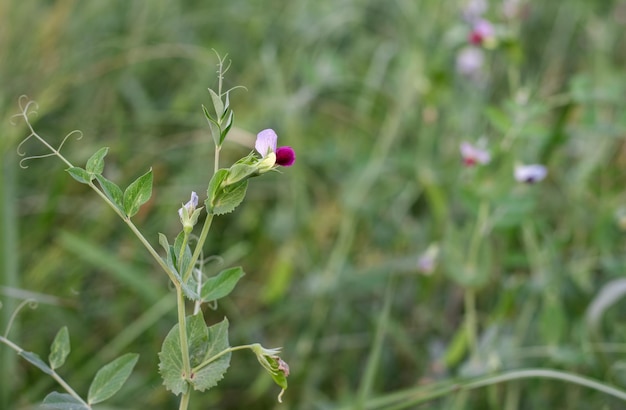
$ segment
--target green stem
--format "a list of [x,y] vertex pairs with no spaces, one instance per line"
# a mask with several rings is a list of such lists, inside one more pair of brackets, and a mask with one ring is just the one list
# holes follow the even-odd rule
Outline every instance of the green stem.
[[191,393],[190,389],[188,389],[187,392],[186,392],[181,395],[181,402],[180,400],[179,410],[186,410],[188,407],[190,399]]
[[196,246],[189,265],[184,273],[182,277],[183,282],[187,281],[202,251],[203,246],[208,234],[214,215],[214,214],[208,212],[199,238],[196,244]]
[[178,320],[182,362],[183,366],[183,378],[188,379],[191,373],[191,369],[186,328],[186,323],[185,300],[181,285],[176,285]]
[[[82,404],[91,410],[91,406],[81,398],[61,376],[52,369],[50,369],[49,375],[63,387],[63,389]],[[16,351],[19,356],[24,350],[19,346],[3,336],[0,336],[0,341],[15,351]]]
[[258,344],[250,344],[248,345],[242,345],[228,348],[203,361],[202,363],[194,367],[192,370],[193,373],[197,373],[201,369],[224,355],[234,351],[246,349],[252,349]]

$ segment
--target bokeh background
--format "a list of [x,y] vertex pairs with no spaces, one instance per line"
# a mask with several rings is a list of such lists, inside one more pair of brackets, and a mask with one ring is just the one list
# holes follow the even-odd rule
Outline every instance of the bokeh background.
[[[468,377],[526,368],[550,368],[583,375],[626,389],[624,301],[626,206],[626,71],[626,1],[618,0],[527,1],[510,13],[511,1],[489,0],[484,15],[496,27],[497,43],[477,45],[483,64],[461,68],[458,55],[469,45],[468,3],[457,1],[389,0],[146,1],[6,0],[0,3],[1,288],[3,333],[12,311],[26,296],[38,299],[38,308],[21,310],[8,337],[44,358],[58,328],[68,325],[73,351],[60,373],[83,394],[98,367],[127,351],[142,355],[124,389],[101,409],[177,408],[177,400],[163,388],[157,370],[157,353],[163,338],[176,321],[175,297],[165,277],[140,244],[92,192],[69,177],[60,161],[51,158],[21,162],[15,148],[28,133],[23,123],[11,124],[21,95],[27,95],[40,105],[33,123],[42,136],[58,144],[69,131],[82,129],[82,140],[67,140],[62,153],[79,165],[101,146],[110,147],[105,176],[125,186],[152,166],[155,177],[153,198],[134,220],[156,247],[159,231],[171,237],[181,229],[176,211],[193,190],[204,193],[213,169],[213,145],[200,104],[211,104],[207,87],[216,87],[216,51],[232,62],[224,85],[246,87],[230,94],[236,125],[221,154],[224,166],[251,152],[256,132],[271,127],[278,132],[280,145],[291,145],[297,152],[296,166],[252,181],[246,200],[234,213],[215,220],[205,254],[218,256],[207,267],[207,273],[242,264],[247,274],[232,294],[204,316],[210,324],[229,316],[232,344],[259,342],[268,347],[281,346],[292,369],[284,404],[276,404],[277,388],[249,352],[234,353],[227,375],[214,390],[193,396],[191,409],[257,409],[418,408],[405,402],[384,402],[398,392],[428,395],[434,387]],[[448,394],[421,405],[425,409],[626,408],[626,404],[586,388],[562,382],[532,379]],[[3,345],[0,349],[0,409],[32,409],[57,385]],[[483,142],[493,158],[487,165],[464,166],[458,148],[462,141]],[[520,184],[513,178],[514,165],[524,163],[546,164],[549,177],[535,185]],[[464,325],[469,294],[475,299],[478,343],[473,350]],[[42,147],[31,141],[21,147],[29,154],[43,153]]]

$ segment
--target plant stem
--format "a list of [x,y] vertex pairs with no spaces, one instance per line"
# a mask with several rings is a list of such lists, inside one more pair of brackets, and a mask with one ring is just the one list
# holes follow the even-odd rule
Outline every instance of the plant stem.
[[194,367],[192,370],[193,373],[197,373],[201,369],[224,355],[234,351],[246,349],[252,349],[257,344],[249,344],[247,345],[242,345],[238,346],[230,347],[224,350],[205,360],[200,364]]
[[196,246],[189,265],[182,276],[183,283],[187,281],[202,251],[202,249],[208,235],[214,214],[208,212],[199,238],[196,244]]
[[[50,368],[50,372],[45,372],[48,374],[63,387],[63,389],[82,404],[91,410],[91,406],[78,395],[60,375]],[[0,341],[15,351],[16,351],[19,356],[24,350],[19,346],[3,336],[0,336]]]
[[[186,328],[186,323],[185,300],[181,285],[179,283],[176,287],[178,320],[179,330],[179,335],[181,350],[181,354],[183,369],[183,378],[187,380],[191,374],[191,369]],[[188,386],[187,392],[183,393],[181,400],[180,409],[186,409],[189,401],[189,397],[185,397],[190,394],[190,387]]]

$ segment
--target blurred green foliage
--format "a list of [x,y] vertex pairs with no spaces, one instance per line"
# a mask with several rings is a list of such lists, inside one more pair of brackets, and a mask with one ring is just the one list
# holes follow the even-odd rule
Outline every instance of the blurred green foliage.
[[[619,298],[589,325],[584,314],[603,285],[624,275],[626,132],[626,3],[622,0],[550,2],[531,1],[517,36],[486,54],[487,82],[471,81],[455,73],[455,56],[466,40],[460,2],[347,0],[289,1],[109,1],[5,1],[0,4],[0,74],[2,253],[0,312],[5,325],[23,290],[39,293],[39,308],[22,311],[9,337],[44,357],[58,329],[67,324],[74,349],[61,373],[79,391],[84,391],[98,367],[125,352],[142,353],[133,374],[114,402],[121,408],[177,408],[176,399],[164,390],[156,370],[159,345],[175,321],[174,296],[167,281],[136,240],[90,190],[72,180],[55,159],[26,161],[20,170],[15,148],[28,131],[9,123],[22,93],[37,101],[41,109],[33,124],[41,134],[58,143],[70,130],[82,129],[84,138],[67,142],[63,153],[78,165],[103,145],[110,147],[105,175],[124,186],[153,166],[155,194],[134,220],[156,245],[158,231],[171,236],[180,229],[177,210],[193,190],[204,193],[213,168],[213,144],[200,106],[211,101],[207,88],[216,84],[215,50],[233,61],[225,85],[247,87],[230,94],[236,124],[221,153],[224,166],[250,152],[257,131],[271,127],[299,156],[294,168],[251,182],[245,203],[234,213],[214,220],[206,256],[219,255],[209,267],[216,272],[237,262],[248,274],[217,311],[205,311],[209,325],[230,317],[232,344],[259,342],[266,346],[281,346],[292,371],[283,405],[275,404],[276,388],[250,353],[234,354],[230,370],[216,389],[192,399],[192,408],[249,409],[292,409],[364,408],[371,398],[464,375],[527,367],[546,367],[576,372],[626,389],[624,302]],[[526,380],[450,395],[419,408],[442,409],[620,408],[624,404],[584,388],[556,381]],[[0,408],[31,408],[56,386],[39,371],[0,346]],[[477,295],[478,355],[470,360],[464,333],[464,283]],[[464,168],[459,155],[459,142],[485,136],[494,161],[482,167]],[[512,176],[516,162],[547,164],[549,177],[536,186],[517,185]],[[442,248],[436,270],[428,276],[418,272],[418,258],[435,241]],[[481,241],[469,270],[467,253],[474,236]],[[488,16],[501,22],[500,1],[492,0]],[[23,150],[34,155],[42,148],[28,142]],[[487,208],[487,220],[477,224],[480,207]],[[471,272],[485,277],[475,282],[463,276]]]

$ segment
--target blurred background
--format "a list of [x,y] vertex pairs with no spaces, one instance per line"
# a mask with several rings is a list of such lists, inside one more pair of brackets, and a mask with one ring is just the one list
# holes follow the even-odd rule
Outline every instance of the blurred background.
[[[204,194],[213,169],[213,144],[200,106],[211,104],[207,87],[217,87],[215,50],[231,62],[224,87],[245,86],[230,93],[236,126],[222,151],[222,167],[251,152],[257,131],[275,128],[281,145],[291,145],[297,153],[296,166],[251,181],[246,200],[234,213],[214,220],[205,255],[216,255],[206,273],[241,264],[248,274],[216,310],[204,309],[209,325],[229,317],[232,345],[259,342],[268,347],[281,346],[292,371],[283,404],[276,404],[278,389],[249,352],[237,352],[225,377],[214,390],[192,395],[192,409],[368,409],[417,408],[417,404],[391,399],[401,392],[427,396],[433,388],[460,378],[525,368],[548,368],[577,373],[626,389],[625,260],[626,200],[626,73],[626,1],[620,0],[550,2],[377,0],[145,1],[8,0],[0,3],[1,237],[0,297],[2,333],[15,307],[28,296],[38,300],[38,308],[21,310],[9,334],[10,339],[45,358],[56,331],[67,324],[73,347],[68,363],[58,372],[84,394],[97,368],[125,352],[141,353],[137,367],[121,392],[100,409],[177,409],[177,399],[164,389],[156,369],[161,342],[176,320],[175,297],[165,276],[126,227],[88,188],[73,181],[56,158],[21,162],[15,148],[29,134],[24,124],[10,118],[19,111],[19,95],[27,95],[40,105],[32,124],[41,135],[58,145],[66,134],[80,128],[82,140],[68,139],[62,153],[78,166],[100,147],[110,146],[105,175],[124,186],[152,167],[154,172],[153,198],[133,220],[156,248],[159,231],[171,238],[181,230],[177,210],[193,190]],[[625,403],[571,383],[531,379],[447,394],[419,406],[426,409],[626,408]],[[54,381],[4,347],[0,347],[0,409],[33,409],[55,386]],[[547,166],[548,178],[533,185],[515,181],[513,167],[530,162]],[[487,148],[492,161],[471,166],[458,149],[463,141]],[[21,148],[31,156],[46,151],[30,140]],[[488,20],[493,30],[477,33],[476,21]]]

